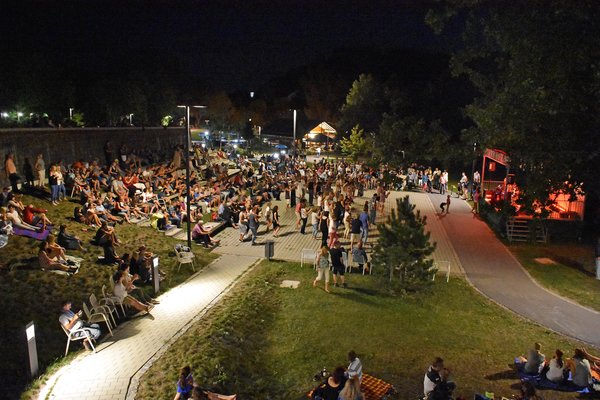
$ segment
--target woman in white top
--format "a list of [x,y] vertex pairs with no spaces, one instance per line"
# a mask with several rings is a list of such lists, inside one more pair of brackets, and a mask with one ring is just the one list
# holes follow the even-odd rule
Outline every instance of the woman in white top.
[[123,271],[119,269],[115,276],[115,285],[113,293],[122,303],[128,305],[132,307],[138,311],[146,311],[148,314],[154,306],[145,304],[140,302],[128,294],[124,281],[126,277]]
[[563,353],[560,349],[556,349],[554,357],[549,361],[549,368],[546,374],[546,378],[552,382],[559,383],[563,381],[564,379],[565,364],[563,358]]
[[329,240],[328,247],[332,249],[335,243],[339,238],[337,232],[336,226],[336,222],[334,218],[333,213],[330,213],[329,215],[328,222],[329,236]]

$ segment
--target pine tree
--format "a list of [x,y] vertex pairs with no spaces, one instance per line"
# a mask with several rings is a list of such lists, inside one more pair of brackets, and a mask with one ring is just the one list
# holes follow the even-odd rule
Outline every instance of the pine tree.
[[420,215],[420,211],[415,211],[415,206],[410,203],[409,196],[396,200],[396,209],[392,211],[385,224],[378,224],[379,238],[374,247],[373,260],[374,266],[389,273],[389,284],[398,284],[402,290],[417,290],[430,284],[432,276],[436,271],[433,267],[433,260],[428,259],[435,249],[435,243],[430,243],[430,233],[425,232],[426,217]]

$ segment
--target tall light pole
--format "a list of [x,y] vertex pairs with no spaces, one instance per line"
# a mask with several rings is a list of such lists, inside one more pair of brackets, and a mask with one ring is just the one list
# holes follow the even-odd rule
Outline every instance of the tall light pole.
[[72,120],[73,118],[73,113],[74,109],[75,108],[71,107],[69,109],[69,119]]
[[295,154],[296,141],[296,137],[297,121],[297,109],[293,109],[293,150]]
[[132,123],[132,118],[134,114],[132,113],[130,113],[129,116],[129,120],[130,126],[134,125]]
[[187,244],[190,250],[192,246],[191,233],[191,213],[190,204],[191,200],[190,179],[190,144],[191,140],[190,129],[190,107],[197,108],[206,108],[206,106],[197,106],[181,105],[177,108],[185,108],[186,112],[186,151],[185,155],[186,169],[186,196],[187,228]]

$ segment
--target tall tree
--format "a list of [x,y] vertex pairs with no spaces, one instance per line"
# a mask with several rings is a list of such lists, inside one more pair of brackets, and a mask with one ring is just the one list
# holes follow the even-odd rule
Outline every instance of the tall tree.
[[341,109],[340,128],[342,132],[349,130],[356,125],[360,125],[367,133],[376,132],[382,119],[382,115],[388,108],[389,103],[385,95],[385,89],[383,85],[370,74],[361,74],[358,79],[354,81],[351,88],[348,93],[344,104]]
[[463,44],[451,60],[454,75],[467,76],[479,91],[477,99],[466,107],[466,113],[475,126],[465,132],[469,139],[484,146],[500,148],[508,152],[512,159],[512,169],[516,172],[525,208],[531,211],[536,200],[546,204],[551,202],[550,192],[558,190],[573,194],[583,185],[584,189],[597,188],[600,180],[592,165],[598,165],[600,156],[600,44],[597,39],[600,35],[600,3],[590,0],[571,2],[558,0],[539,2],[518,1],[513,2],[454,1],[455,7],[444,13],[430,14],[427,20],[438,32],[442,32],[448,19],[464,22]]
[[426,217],[420,215],[420,211],[415,211],[415,205],[410,203],[409,196],[396,200],[396,208],[391,210],[391,214],[385,223],[377,225],[379,232],[379,237],[374,249],[372,261],[375,267],[380,267],[388,274],[390,283],[398,286],[403,290],[417,290],[428,286],[436,270],[433,266],[433,261],[427,258],[434,252],[435,244],[430,242],[430,233],[425,231]]

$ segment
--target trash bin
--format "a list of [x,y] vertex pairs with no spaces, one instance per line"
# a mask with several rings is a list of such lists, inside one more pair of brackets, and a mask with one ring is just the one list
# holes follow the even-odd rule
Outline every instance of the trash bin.
[[274,257],[274,241],[270,240],[267,240],[265,243],[265,259],[266,257],[268,261],[269,260]]

